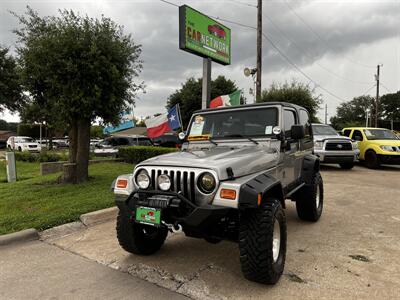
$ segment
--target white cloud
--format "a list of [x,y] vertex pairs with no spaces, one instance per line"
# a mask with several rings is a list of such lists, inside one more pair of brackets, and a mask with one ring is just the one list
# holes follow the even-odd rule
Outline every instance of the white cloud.
[[[302,21],[289,9],[284,1],[264,1],[264,14],[270,18],[290,40],[283,37],[266,18],[263,19],[264,31],[284,53],[306,73],[321,85],[339,97],[348,100],[363,93],[374,84],[373,80],[374,68],[366,68],[354,62],[375,66],[379,63],[383,64],[381,79],[384,85],[391,91],[400,90],[400,1],[291,1],[290,5],[325,42],[312,33]],[[3,1],[0,10],[0,44],[13,47],[15,43],[15,36],[11,31],[18,26],[16,19],[8,13],[9,9],[21,15],[28,4],[42,15],[56,14],[58,9],[71,9],[96,18],[103,14],[124,26],[126,32],[131,33],[135,41],[143,46],[144,69],[140,77],[147,85],[146,94],[141,94],[136,102],[135,115],[142,116],[164,111],[167,97],[187,78],[201,76],[202,58],[178,50],[178,8],[158,1],[105,1],[32,1]],[[227,24],[232,30],[232,65],[226,67],[213,63],[213,78],[222,74],[235,81],[245,92],[246,97],[251,101],[252,97],[247,92],[252,85],[251,79],[243,76],[243,68],[255,66],[256,34],[254,30]],[[179,5],[185,3],[208,14],[254,26],[256,22],[256,12],[255,8],[228,1],[186,1],[170,0]],[[268,42],[263,40],[263,70],[262,83],[264,88],[275,82],[289,81],[295,78],[305,83],[310,82],[300,74],[278,54]],[[328,106],[330,117],[334,114],[336,107],[341,101],[318,88]],[[337,77],[342,77],[355,81],[371,82],[371,84],[358,84]],[[255,5],[255,0],[242,1]],[[6,114],[6,120],[12,120],[10,116]],[[338,75],[328,73],[325,68]],[[319,115],[322,120],[323,111]]]

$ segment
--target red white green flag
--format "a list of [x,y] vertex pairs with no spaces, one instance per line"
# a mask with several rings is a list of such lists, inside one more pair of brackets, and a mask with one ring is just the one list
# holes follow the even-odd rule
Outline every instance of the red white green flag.
[[222,107],[229,106],[235,106],[240,105],[240,101],[241,91],[239,90],[236,91],[228,95],[219,96],[210,101],[210,108]]

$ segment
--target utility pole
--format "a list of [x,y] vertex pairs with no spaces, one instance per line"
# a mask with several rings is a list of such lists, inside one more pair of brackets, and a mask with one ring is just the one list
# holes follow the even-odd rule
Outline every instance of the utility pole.
[[328,110],[327,112],[328,107],[326,103],[325,106],[325,124],[328,124],[327,118],[328,116]]
[[261,86],[262,64],[262,0],[258,0],[257,9],[257,68],[256,89],[256,98],[257,100],[261,99]]
[[206,109],[209,105],[211,96],[211,59],[209,58],[203,58],[203,66],[202,87],[202,109]]
[[376,88],[377,86],[376,94],[375,111],[375,128],[379,127],[378,126],[379,107],[379,92],[380,68],[381,65],[378,64],[377,67],[377,73],[375,77],[375,78],[377,82]]

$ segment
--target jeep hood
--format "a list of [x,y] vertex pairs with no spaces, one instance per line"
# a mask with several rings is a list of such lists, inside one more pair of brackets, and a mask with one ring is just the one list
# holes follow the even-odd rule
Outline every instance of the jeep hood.
[[279,150],[272,149],[268,147],[260,145],[253,145],[255,146],[237,148],[223,147],[213,147],[209,149],[203,150],[183,151],[171,153],[151,158],[139,164],[139,166],[167,166],[211,169],[217,172],[220,180],[228,179],[226,168],[231,167],[235,177],[240,177],[271,168],[277,164],[279,159]]

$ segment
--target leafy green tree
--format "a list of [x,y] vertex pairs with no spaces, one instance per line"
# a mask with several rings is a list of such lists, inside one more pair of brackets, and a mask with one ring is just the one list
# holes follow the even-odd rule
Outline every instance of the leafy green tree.
[[395,92],[397,93],[392,93],[383,95],[380,99],[380,109],[382,112],[383,118],[387,121],[400,121],[400,91]]
[[332,117],[330,120],[333,127],[339,130],[345,127],[360,126],[365,126],[366,118],[366,110],[369,109],[370,111],[370,116],[374,116],[374,104],[375,102],[373,97],[366,95],[362,96],[356,97],[351,101],[342,103],[337,107],[336,112],[337,110],[336,116]]
[[[179,104],[181,112],[182,121],[184,125],[184,128],[186,128],[193,112],[197,110],[201,109],[202,85],[202,79],[196,79],[192,77],[182,84],[182,87],[169,96],[167,102],[167,109]],[[238,89],[234,81],[228,79],[221,75],[216,78],[217,79],[211,81],[211,99],[223,95],[230,94]],[[241,98],[242,103],[245,98]]]
[[134,81],[142,69],[142,64],[140,60],[141,46],[135,43],[130,35],[124,34],[123,29],[110,19],[103,16],[99,19],[95,19],[78,15],[71,11],[64,10],[59,12],[59,16],[40,17],[37,13],[28,7],[26,15],[18,16],[14,14],[19,20],[21,27],[15,31],[19,39],[18,52],[22,69],[23,84],[32,97],[32,102],[45,109],[49,115],[57,114],[57,116],[69,130],[70,147],[69,152],[69,159],[73,166],[65,177],[66,181],[73,182],[82,182],[88,180],[88,170],[90,131],[91,122],[96,118],[100,118],[106,123],[118,124],[119,120],[119,114],[134,103],[136,92],[144,86]]
[[5,109],[9,109],[11,111],[15,111],[21,108],[25,99],[20,82],[17,64],[15,59],[10,55],[8,53],[9,49],[0,47],[0,112]]
[[320,106],[322,102],[320,95],[315,95],[314,89],[311,89],[310,86],[294,81],[290,83],[286,82],[283,84],[279,84],[273,83],[269,88],[262,91],[261,95],[261,99],[256,102],[286,102],[302,106],[308,110],[312,122],[317,122],[319,121],[316,115]]
[[99,125],[92,125],[90,131],[90,137],[93,138],[104,138],[104,134],[103,131],[104,127]]

